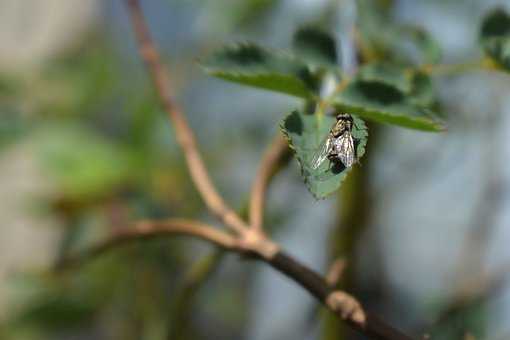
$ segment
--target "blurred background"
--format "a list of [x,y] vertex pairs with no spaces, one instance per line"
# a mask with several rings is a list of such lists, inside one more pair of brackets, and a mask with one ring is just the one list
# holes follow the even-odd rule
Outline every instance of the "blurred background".
[[[160,108],[138,56],[126,10],[121,0],[0,0],[0,339],[67,339],[354,339],[358,337],[318,307],[306,292],[270,268],[218,251],[207,244],[188,239],[142,241],[123,246],[79,267],[58,273],[51,270],[60,259],[97,243],[116,229],[140,218],[191,217],[210,219],[190,181],[172,129]],[[270,191],[266,223],[275,239],[297,258],[323,273],[338,256],[348,261],[341,284],[371,310],[396,327],[414,335],[429,334],[432,339],[510,339],[510,286],[506,281],[510,268],[510,167],[506,160],[510,158],[510,76],[482,70],[433,77],[441,110],[448,123],[448,132],[437,134],[371,124],[368,152],[337,194],[326,200],[316,201],[303,185],[295,159],[276,176]],[[141,2],[149,25],[167,63],[177,98],[197,135],[205,160],[226,199],[243,213],[260,157],[274,135],[283,116],[301,103],[290,97],[243,87],[205,76],[196,61],[226,42],[250,40],[276,48],[288,48],[293,31],[302,24],[321,23],[335,33],[345,72],[352,72],[357,66],[352,31],[384,12],[381,28],[398,23],[424,26],[442,49],[442,64],[479,60],[478,30],[481,18],[488,9],[498,4],[510,10],[510,1],[474,0],[392,0],[381,1],[327,0],[222,0],[212,1],[157,0]],[[372,48],[383,48],[386,41],[375,41]],[[407,53],[410,46],[400,46]]]

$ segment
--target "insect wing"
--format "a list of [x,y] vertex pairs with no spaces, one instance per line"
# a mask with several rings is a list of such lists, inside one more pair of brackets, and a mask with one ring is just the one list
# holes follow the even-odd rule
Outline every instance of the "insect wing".
[[344,165],[347,168],[351,167],[354,163],[355,159],[355,155],[354,140],[352,134],[348,131],[344,132],[335,142],[335,146],[337,151],[338,157]]
[[328,134],[325,138],[320,144],[314,154],[311,160],[311,168],[314,170],[318,168],[324,161],[327,157],[331,149],[332,145],[330,135]]

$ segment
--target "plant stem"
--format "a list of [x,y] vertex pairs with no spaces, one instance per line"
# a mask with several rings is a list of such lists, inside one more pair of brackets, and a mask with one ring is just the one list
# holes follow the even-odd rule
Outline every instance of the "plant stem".
[[499,67],[489,58],[485,58],[483,59],[469,62],[453,64],[424,64],[417,69],[431,76],[444,76],[455,75],[468,72],[483,70],[495,70]]

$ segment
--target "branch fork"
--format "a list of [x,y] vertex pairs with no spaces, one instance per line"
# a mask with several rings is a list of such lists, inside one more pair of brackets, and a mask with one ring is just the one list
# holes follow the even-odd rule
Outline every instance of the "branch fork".
[[247,253],[251,253],[256,255],[268,261],[272,260],[276,254],[280,251],[280,247],[274,242],[265,236],[261,229],[251,228],[244,230],[238,241],[238,245],[240,249]]
[[223,199],[214,186],[199,152],[194,134],[180,108],[174,103],[170,90],[170,80],[151,37],[143,15],[139,0],[125,0],[131,18],[131,22],[138,42],[138,49],[164,108],[175,129],[177,140],[184,154],[192,181],[209,211],[221,221],[227,229],[223,230],[197,221],[180,219],[171,219],[163,221],[140,221],[131,228],[120,231],[111,238],[84,253],[78,260],[83,260],[101,253],[126,241],[161,235],[186,235],[200,238],[227,250],[244,255],[252,255],[256,258],[267,263],[296,282],[351,327],[375,339],[410,340],[408,336],[368,315],[357,300],[347,293],[332,288],[331,280],[337,281],[341,275],[341,270],[334,274],[334,279],[328,280],[284,253],[279,245],[266,236],[263,230],[264,203],[268,185],[282,158],[289,149],[281,135],[276,137],[263,158],[252,188],[250,199],[249,223],[244,221]]

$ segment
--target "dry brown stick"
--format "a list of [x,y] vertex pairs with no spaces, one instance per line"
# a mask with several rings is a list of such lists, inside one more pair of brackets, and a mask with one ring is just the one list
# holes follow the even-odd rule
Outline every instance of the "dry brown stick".
[[282,252],[276,244],[264,236],[260,229],[253,229],[248,227],[231,208],[227,206],[213,185],[199,153],[194,136],[180,110],[174,105],[169,92],[169,80],[148,32],[138,0],[126,0],[130,13],[134,30],[138,40],[140,52],[147,66],[164,107],[173,123],[176,131],[178,141],[184,152],[192,179],[209,209],[227,225],[240,235],[236,238],[228,238],[231,249],[242,254],[251,254],[266,262],[298,283],[332,311],[354,328],[367,335],[377,339],[409,340],[410,338],[374,317],[366,313],[356,299],[345,292],[332,290],[324,279],[308,267],[304,266],[291,257]]
[[59,265],[59,270],[80,265],[123,244],[133,241],[167,235],[169,236],[184,235],[196,237],[210,242],[224,249],[243,255],[252,255],[261,260],[266,262],[280,272],[292,279],[324,305],[353,328],[374,339],[395,340],[411,340],[411,338],[382,322],[376,317],[365,311],[357,300],[346,292],[332,289],[325,279],[311,269],[281,251],[269,258],[258,252],[257,248],[250,250],[241,246],[240,238],[231,235],[223,231],[197,221],[181,219],[172,219],[164,221],[141,221],[132,228],[122,230],[103,242],[76,256],[67,259]]
[[264,214],[264,206],[266,193],[269,182],[272,175],[276,170],[279,161],[288,148],[287,144],[282,136],[279,133],[273,140],[262,160],[252,187],[250,198],[249,220],[251,228],[255,230],[262,230]]
[[127,242],[167,235],[169,236],[184,235],[196,237],[210,242],[224,249],[244,255],[252,255],[270,265],[293,280],[315,297],[324,305],[353,328],[375,339],[410,340],[410,338],[382,322],[376,317],[366,312],[354,297],[345,292],[332,289],[325,279],[315,272],[280,250],[273,257],[269,258],[259,252],[258,248],[248,249],[242,246],[242,240],[223,231],[197,221],[180,219],[171,219],[164,221],[141,221],[132,228],[122,230],[105,241],[74,257],[69,258],[60,264],[59,269],[63,269],[80,265],[94,258]]
[[191,177],[196,187],[209,210],[219,218],[223,223],[231,228],[238,233],[242,233],[247,227],[246,223],[227,205],[217,191],[210,178],[198,149],[195,137],[179,107],[175,104],[171,95],[170,82],[165,69],[160,59],[159,54],[155,48],[151,38],[141,10],[140,5],[138,0],[125,0],[128,6],[132,24],[138,41],[140,53],[147,67],[159,97],[163,106],[174,126],[177,140],[183,151]]
[[352,296],[342,291],[333,289],[329,285],[323,277],[308,267],[300,263],[295,259],[284,252],[280,250],[271,260],[263,259],[276,269],[296,282],[325,306],[339,318],[347,323],[352,328],[369,337],[374,339],[393,340],[411,340],[412,338],[382,321],[376,316],[364,310],[358,301]]
[[239,243],[235,237],[227,233],[212,226],[194,220],[182,219],[169,219],[161,221],[142,221],[135,223],[133,227],[117,230],[111,237],[82,253],[77,256],[65,259],[56,266],[60,269],[64,269],[69,267],[73,267],[90,260],[112,249],[129,242],[147,238],[151,238],[159,236],[170,236],[183,235],[192,236],[209,242],[227,250],[233,250],[237,249]]

